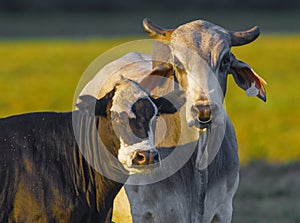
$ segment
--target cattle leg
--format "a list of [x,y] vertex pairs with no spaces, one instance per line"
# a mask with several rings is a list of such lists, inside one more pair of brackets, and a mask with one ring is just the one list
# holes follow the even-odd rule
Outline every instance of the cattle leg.
[[224,205],[213,218],[211,222],[214,223],[230,223],[232,218],[232,209],[233,211],[232,204],[232,200],[228,202],[225,203],[227,203],[226,208],[224,203]]
[[211,222],[214,223],[230,223],[232,219],[233,205],[232,207],[233,199],[234,195],[238,187],[239,181],[239,175],[237,175],[236,180],[233,186],[228,192],[225,198],[223,203],[219,209],[218,209]]

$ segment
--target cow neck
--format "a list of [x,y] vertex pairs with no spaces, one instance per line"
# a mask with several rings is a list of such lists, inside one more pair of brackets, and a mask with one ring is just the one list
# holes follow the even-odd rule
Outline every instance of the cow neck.
[[[105,127],[104,131],[99,131],[107,136],[111,136],[110,131],[111,125],[108,120],[104,118],[94,117],[81,112],[79,112],[74,114],[78,120],[75,125],[75,131],[77,130],[80,137],[77,139],[78,145],[81,149],[77,148],[74,152],[73,156],[75,165],[78,169],[76,172],[75,183],[74,181],[76,193],[84,192],[85,198],[89,206],[95,205],[97,211],[104,215],[109,214],[110,210],[112,207],[114,198],[123,185],[121,182],[125,182],[128,176],[125,174],[119,177],[117,182],[106,177],[97,171],[98,168],[110,168],[113,170],[120,167],[118,166],[110,165],[108,161],[104,167],[101,163],[105,162],[105,153],[102,149],[101,144],[99,147],[98,132],[96,126],[98,123],[98,129]],[[106,144],[107,153],[111,151],[117,151],[116,144],[116,140],[111,140]],[[92,157],[92,160],[87,161],[87,157]],[[101,139],[105,136],[100,134]],[[81,192],[79,188],[83,188]],[[115,173],[121,172],[120,170]]]

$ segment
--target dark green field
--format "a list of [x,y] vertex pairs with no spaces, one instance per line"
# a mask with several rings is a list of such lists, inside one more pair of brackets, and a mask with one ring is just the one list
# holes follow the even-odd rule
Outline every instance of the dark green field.
[[298,21],[300,21],[300,13],[299,9],[291,10],[270,11],[239,9],[203,9],[167,11],[161,9],[157,6],[156,10],[130,11],[107,12],[79,13],[48,12],[40,13],[14,13],[10,14],[4,13],[0,13],[0,39],[23,38],[45,38],[54,37],[73,38],[127,36],[145,36],[142,27],[142,22],[143,18],[148,17],[163,27],[172,28],[192,20],[201,19],[207,20],[232,30],[244,30],[256,25],[260,26],[262,33],[296,33],[300,31],[300,27]]
[[233,222],[236,223],[300,223],[300,174],[300,163],[292,163],[284,165],[274,164],[268,164],[260,162],[258,163],[253,163],[245,167],[242,167],[240,175],[240,186],[234,202],[234,209]]

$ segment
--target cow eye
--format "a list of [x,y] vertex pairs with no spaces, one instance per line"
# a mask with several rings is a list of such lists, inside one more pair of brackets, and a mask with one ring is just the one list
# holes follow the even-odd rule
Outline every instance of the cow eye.
[[220,70],[222,71],[226,71],[229,67],[230,63],[230,59],[229,55],[225,55],[222,60],[220,66]]

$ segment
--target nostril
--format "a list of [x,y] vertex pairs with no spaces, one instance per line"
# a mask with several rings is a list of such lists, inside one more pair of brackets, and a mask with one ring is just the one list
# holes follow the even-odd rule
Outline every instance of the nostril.
[[140,165],[145,165],[147,162],[147,155],[143,152],[137,152],[134,158],[135,164]]
[[137,151],[134,156],[132,161],[134,165],[146,165],[150,164],[159,163],[160,161],[159,153],[157,151],[153,150],[146,150],[142,151]]
[[211,119],[211,109],[210,104],[198,104],[194,105],[194,110],[196,111],[198,120],[202,122],[209,122]]

